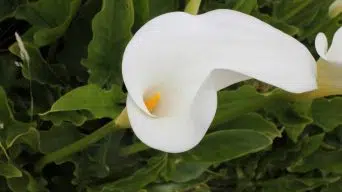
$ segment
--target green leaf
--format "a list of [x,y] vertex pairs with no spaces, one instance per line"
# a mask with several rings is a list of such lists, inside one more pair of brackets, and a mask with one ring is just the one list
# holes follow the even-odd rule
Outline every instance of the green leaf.
[[33,26],[35,30],[33,34],[34,44],[41,46],[47,45],[54,42],[63,35],[69,26],[81,3],[81,0],[38,0],[40,1],[28,3],[19,7],[18,8],[15,15],[16,18],[28,21]]
[[263,182],[259,185],[262,187],[262,192],[275,192],[304,191],[310,191],[323,185],[336,182],[340,177],[315,178],[298,178],[291,176],[284,176],[286,177],[281,177],[276,179],[265,181],[267,182]]
[[14,15],[16,9],[20,4],[27,3],[28,0],[1,0],[0,3],[0,22],[9,17],[15,16]]
[[342,191],[342,182],[340,179],[340,181],[330,184],[329,183],[327,187],[322,189],[321,192],[338,192]]
[[233,8],[233,9],[244,13],[249,14],[256,8],[258,3],[257,0],[237,0]]
[[287,23],[283,21],[281,21],[276,18],[270,16],[266,14],[258,13],[254,13],[254,17],[255,16],[260,19],[270,24],[274,27],[292,36],[297,35],[301,32],[300,28],[297,28],[299,27]]
[[324,133],[322,134],[318,134],[310,137],[306,137],[301,141],[302,143],[302,148],[300,151],[300,152],[296,158],[297,159],[292,165],[288,167],[288,170],[291,170],[302,163],[304,159],[305,158],[317,151],[323,142],[323,140],[325,135]]
[[[272,178],[280,172],[286,172],[286,168],[290,166],[294,163],[298,161],[299,157],[301,154],[300,152],[302,148],[300,143],[296,143],[296,144],[289,140],[284,141],[283,137],[279,146],[279,141],[273,145],[271,149],[265,153],[261,153],[259,159],[260,158],[256,172],[256,178],[259,179],[272,177]],[[244,163],[248,163],[250,162],[246,162]]]
[[132,28],[133,31],[136,31],[142,26],[149,20],[150,13],[149,6],[150,5],[149,2],[151,1],[147,0],[133,0],[134,6],[134,24]]
[[22,172],[15,166],[13,164],[5,163],[1,163],[0,161],[0,175],[5,177],[8,178],[20,177],[22,176]]
[[[81,63],[82,58],[86,57],[87,53],[87,47],[92,38],[91,22],[96,13],[100,12],[102,1],[98,0],[89,0],[80,7],[78,15],[75,18],[66,32],[63,39],[64,47],[61,52],[57,54],[57,60],[65,65],[67,69],[69,75],[76,76],[82,80],[82,81],[87,82],[88,74],[85,67]],[[79,32],[82,31],[82,33]]]
[[329,99],[322,98],[314,101],[312,107],[312,114],[314,121],[314,123],[322,128],[325,132],[329,132],[334,130],[338,125],[342,125],[342,98],[336,97],[337,98]]
[[342,152],[340,151],[327,151],[319,150],[314,153],[308,156],[298,163],[290,168],[289,167],[289,171],[294,172],[307,172],[314,169],[319,169],[330,172],[335,173],[341,174],[342,172],[342,162],[341,160],[342,156]]
[[154,0],[149,0],[149,5],[150,19],[154,18],[160,15],[170,12],[179,11],[179,6],[180,8],[179,1],[177,0],[170,0],[166,1]]
[[5,147],[7,148],[11,147],[14,143],[23,143],[28,144],[31,148],[36,149],[38,145],[38,140],[39,136],[34,123],[25,123],[15,120],[12,113],[11,109],[10,109],[5,91],[0,87],[0,122],[1,126],[0,133],[3,137],[2,139],[0,136],[0,140],[4,140],[4,141],[6,145]]
[[268,100],[267,97],[260,94],[256,91],[254,87],[246,85],[242,87],[235,91],[223,91],[219,92],[218,97],[218,106],[217,110],[212,126],[216,126],[227,122],[237,117],[238,116],[233,114],[241,114],[245,111],[248,112],[255,111],[263,107]]
[[90,146],[80,155],[74,156],[71,161],[74,163],[75,167],[74,174],[76,178],[72,182],[82,185],[87,184],[87,182],[94,182],[95,178],[105,178],[111,174],[115,174],[118,169],[125,169],[130,170],[126,163],[131,163],[131,161],[125,158],[119,156],[119,145],[121,141],[123,134],[122,132],[118,132],[110,134],[95,144]]
[[141,169],[136,172],[131,176],[123,179],[121,179],[112,183],[108,183],[98,187],[88,189],[88,192],[95,192],[99,191],[106,192],[116,191],[135,192],[141,189],[147,185],[148,184],[156,180],[158,176],[161,171],[166,165],[167,155],[162,155],[161,157],[157,157],[154,159],[154,163]]
[[121,112],[122,108],[117,104],[125,97],[121,90],[118,86],[113,85],[111,89],[107,91],[102,89],[98,86],[94,84],[89,84],[84,86],[77,88],[69,92],[63,96],[53,104],[51,108],[48,112],[41,114],[44,118],[48,118],[47,115],[51,113],[60,112],[67,112],[81,110],[86,110],[90,112],[95,118],[100,118],[107,117],[112,118],[117,116]]
[[16,76],[18,71],[18,67],[16,66],[14,62],[15,60],[9,56],[5,55],[4,56],[0,56],[0,86],[1,86],[6,89],[7,88],[11,87],[16,81]]
[[217,9],[231,9],[248,14],[249,14],[253,13],[251,12],[258,8],[258,1],[256,0],[228,0],[218,1],[206,0],[201,1],[203,2],[202,8],[205,12]]
[[262,116],[256,113],[251,113],[243,115],[242,115],[235,119],[219,126],[216,128],[234,130],[243,129],[256,131],[264,134],[268,136],[273,139],[276,137],[281,137],[281,133],[273,123],[264,119]]
[[28,126],[28,124],[22,123],[18,123],[11,125],[7,132],[7,138],[6,140],[7,148],[11,147],[15,144],[24,143],[31,147],[32,149],[37,150],[39,145],[39,133],[36,128],[32,127],[33,126]]
[[174,155],[176,156],[170,156],[168,159],[167,165],[165,170],[163,170],[163,177],[164,177],[166,181],[183,182],[187,182],[191,180],[195,179],[202,175],[209,167],[212,164],[210,163],[194,162],[185,160],[185,159],[180,156]]
[[92,119],[92,115],[87,115],[82,111],[59,111],[61,112],[46,113],[39,116],[44,120],[47,120],[52,121],[54,125],[60,125],[64,122],[70,122],[77,126],[80,126],[84,124],[88,119]]
[[325,134],[319,134],[312,136],[305,139],[304,140],[305,143],[304,143],[301,151],[302,155],[302,157],[306,157],[310,155],[316,151],[317,150],[318,150],[323,141]]
[[55,151],[82,138],[82,136],[76,127],[68,123],[64,123],[59,126],[53,126],[47,131],[40,131],[40,151],[45,154],[47,154]]
[[231,160],[248,154],[257,152],[262,150],[266,148],[272,144],[272,140],[266,136],[262,134],[255,131],[249,130],[226,130],[222,131],[219,131],[208,134],[204,138],[198,146],[188,152],[184,154],[185,159],[197,162],[201,162],[214,163]]
[[287,0],[282,0],[282,1],[275,3],[274,4],[273,9],[274,7],[273,16],[281,20],[289,20],[289,19],[294,17],[302,12],[302,10],[309,6],[315,0],[304,0],[300,2],[295,0],[285,1]]
[[114,1],[110,0],[103,0],[101,11],[95,16],[92,22],[93,39],[91,41],[88,47],[88,55],[87,59],[83,60],[82,64],[89,69],[90,76],[89,81],[91,83],[95,83],[101,86],[105,85],[109,86],[115,83],[121,85],[122,81],[121,72],[121,67],[122,55],[126,46],[132,35],[131,30],[133,23],[134,12],[132,0],[118,0]]
[[[75,184],[82,186],[95,181],[95,179],[107,177],[111,173],[113,172],[113,169],[120,168],[126,168],[123,164],[124,162],[120,162],[122,158],[120,160],[119,153],[119,145],[121,141],[122,132],[115,132],[117,133],[110,134],[104,138],[92,145],[89,145],[86,149],[81,152],[72,155],[66,158],[54,162],[60,164],[67,162],[72,162],[75,166],[73,173],[75,177],[72,182]],[[46,131],[41,131],[41,135],[40,148],[42,153],[47,154],[53,152],[66,146],[77,141],[83,137],[83,136],[75,126],[69,123],[64,123],[59,126],[53,126],[50,130]]]
[[[59,84],[64,81],[63,80],[63,74],[64,70],[62,65],[58,64],[51,65],[45,60],[43,58],[40,53],[39,49],[34,45],[33,44],[24,42],[24,45],[30,57],[30,63],[24,62],[21,64],[23,76],[28,79],[37,81],[37,82],[45,84],[50,84],[54,85]],[[17,43],[16,43],[9,47],[10,51],[15,55],[19,57],[21,57],[20,50]],[[60,72],[62,73],[57,73]]]
[[49,191],[45,188],[46,183],[47,184],[45,180],[41,179],[37,180],[30,175],[31,174],[26,171],[23,171],[23,174],[24,173],[22,177],[10,178],[7,179],[7,183],[9,188],[14,192],[25,192],[23,191],[31,192],[37,192],[37,191],[41,192],[45,192]]
[[266,108],[267,111],[278,119],[280,123],[284,125],[286,133],[290,137],[292,141],[297,142],[300,135],[304,130],[305,127],[313,121],[311,115],[310,116],[311,104],[311,100],[299,102],[291,102],[279,100],[275,100],[275,102],[269,104]]

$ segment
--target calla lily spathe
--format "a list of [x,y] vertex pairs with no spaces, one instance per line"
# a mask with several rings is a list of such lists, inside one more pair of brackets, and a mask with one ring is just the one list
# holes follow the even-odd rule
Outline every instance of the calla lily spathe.
[[217,106],[217,91],[238,82],[253,78],[294,93],[300,93],[316,89],[316,62],[305,46],[290,36],[251,16],[231,10],[216,10],[195,16],[181,12],[174,12],[165,14],[153,19],[147,23],[137,32],[129,43],[124,53],[122,69],[124,81],[128,91],[127,104],[128,115],[133,131],[142,142],[153,148],[167,152],[176,153],[186,151],[197,145],[204,136],[214,118]]
[[319,33],[316,37],[315,44],[316,50],[320,57],[317,63],[318,79],[318,89],[315,94],[318,94],[318,96],[326,96],[331,95],[342,94],[342,28],[339,28],[334,35],[330,48],[328,50],[328,42],[326,37],[323,33]]

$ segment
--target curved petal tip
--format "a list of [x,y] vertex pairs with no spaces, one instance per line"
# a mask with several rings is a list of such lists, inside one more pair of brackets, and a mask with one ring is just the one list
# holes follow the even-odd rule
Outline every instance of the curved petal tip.
[[327,39],[324,33],[318,33],[315,39],[315,48],[320,57],[324,59],[325,60],[327,60],[327,57],[328,43]]

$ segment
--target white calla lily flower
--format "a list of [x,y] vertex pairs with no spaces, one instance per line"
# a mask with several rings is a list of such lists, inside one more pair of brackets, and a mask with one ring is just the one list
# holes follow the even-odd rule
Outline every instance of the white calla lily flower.
[[328,48],[328,42],[326,36],[322,33],[317,34],[315,41],[315,47],[317,52],[321,58],[333,64],[340,65],[341,65],[342,68],[342,27],[335,32],[332,43],[329,49]]
[[149,21],[137,32],[129,43],[124,53],[122,69],[124,82],[128,90],[127,109],[129,120],[132,128],[137,137],[144,143],[153,148],[167,152],[175,153],[187,151],[197,145],[206,133],[215,115],[217,104],[217,91],[238,82],[253,78],[294,93],[301,93],[316,89],[316,62],[306,47],[292,37],[269,25],[251,16],[233,10],[217,10],[196,16],[181,12],[173,12],[162,15]]
[[318,81],[318,85],[319,89],[313,93],[318,96],[316,97],[324,96],[342,94],[342,27],[335,32],[331,45],[328,50],[328,42],[326,36],[322,33],[320,33],[316,36],[315,43],[316,50],[321,58],[317,61]]

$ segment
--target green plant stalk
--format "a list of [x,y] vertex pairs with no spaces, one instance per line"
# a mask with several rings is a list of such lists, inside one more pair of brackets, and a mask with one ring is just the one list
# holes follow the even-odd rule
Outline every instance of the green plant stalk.
[[188,0],[188,3],[187,3],[184,11],[190,14],[196,15],[198,12],[201,2],[201,0]]
[[35,168],[36,172],[40,172],[46,164],[56,161],[60,160],[74,153],[81,151],[86,148],[90,145],[95,143],[106,136],[107,135],[113,132],[123,129],[124,128],[118,128],[114,125],[116,125],[115,120],[113,120],[105,125],[99,129],[77,141],[58,150],[48,154],[42,158],[36,163]]

